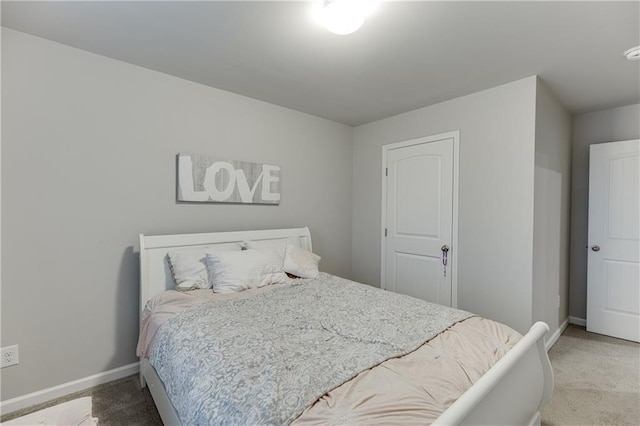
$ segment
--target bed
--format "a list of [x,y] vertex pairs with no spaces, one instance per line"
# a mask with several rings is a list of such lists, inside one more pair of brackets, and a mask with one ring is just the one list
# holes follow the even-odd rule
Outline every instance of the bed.
[[[420,335],[420,344],[416,346],[416,340],[393,342],[389,341],[377,342],[377,337],[367,337],[367,344],[374,342],[385,350],[392,346],[395,355],[380,361],[375,350],[367,349],[361,355],[371,364],[371,368],[346,374],[343,379],[335,378],[341,384],[301,412],[293,410],[294,418],[284,418],[269,423],[315,424],[338,423],[431,423],[436,425],[479,424],[531,425],[540,424],[540,408],[550,400],[553,387],[553,376],[544,343],[544,336],[548,329],[546,324],[538,322],[522,337],[513,338],[507,327],[454,310],[440,311],[438,306],[431,306],[437,318],[450,317],[451,324],[444,326],[443,331],[433,331],[433,336]],[[449,336],[468,335],[474,326],[481,332],[487,328],[505,327],[496,333],[509,334],[504,340],[514,340],[489,366],[452,400],[450,396],[444,399],[434,396],[437,401],[450,399],[430,421],[422,421],[414,417],[393,417],[406,409],[406,398],[401,406],[388,408],[386,414],[376,413],[375,421],[350,417],[347,408],[340,408],[342,417],[336,415],[334,406],[338,399],[345,399],[350,393],[367,392],[367,385],[376,375],[391,369],[389,365],[396,363],[398,369],[413,368],[420,356],[439,356],[452,349],[436,346],[451,341],[458,341],[458,337],[447,340]],[[223,245],[234,244],[245,245],[247,241],[258,242],[262,246],[279,245],[284,241],[294,240],[303,250],[312,251],[311,235],[308,228],[287,229],[149,236],[140,235],[140,286],[141,317],[147,306],[169,294],[186,299],[179,292],[169,293],[176,287],[168,261],[168,254],[182,251],[205,250]],[[246,306],[253,311],[261,311],[260,307],[270,303],[280,307],[279,319],[292,310],[286,304],[289,299],[296,304],[295,297],[302,297],[303,302],[332,293],[332,289],[349,288],[360,298],[373,306],[379,298],[393,299],[391,303],[404,303],[402,310],[407,312],[405,319],[413,324],[421,314],[422,302],[415,303],[407,297],[393,294],[379,294],[385,292],[322,273],[319,278],[312,280],[299,280],[293,284],[276,285],[274,289],[264,288],[247,290],[239,299],[235,295],[225,302],[216,300],[216,310],[234,312],[238,305]],[[183,412],[186,403],[176,396],[174,383],[165,384],[157,371],[162,371],[167,381],[167,369],[159,364],[160,355],[156,355],[155,360],[158,370],[153,366],[148,352],[144,352],[140,360],[140,377],[142,386],[148,386],[163,421],[166,425],[182,424],[176,406]],[[332,332],[329,328],[337,328],[342,335],[354,334],[350,323],[340,323],[333,320],[323,325],[318,333]],[[469,350],[476,351],[473,357],[484,356],[478,351],[499,352],[495,347],[481,349],[483,338],[477,337],[474,344],[466,343]],[[361,322],[372,322],[382,311],[360,308]],[[385,393],[384,387],[396,389],[395,379],[375,379],[382,383],[376,393]],[[155,348],[161,346],[161,341],[171,346],[171,338],[165,333],[156,338]],[[375,395],[357,394],[358,401],[375,401]],[[184,311],[197,315],[196,309],[205,308],[205,303],[198,302],[198,307],[190,307]],[[226,423],[246,423],[250,420],[239,421],[235,418],[218,417]],[[416,381],[420,374],[406,370],[404,374],[410,380]],[[405,333],[388,333],[391,339],[398,337],[401,341]],[[345,310],[345,306],[336,308],[336,319]],[[387,323],[383,322],[372,327],[383,330]],[[168,323],[179,329],[179,321],[175,319]],[[291,378],[291,383],[298,384],[300,380],[297,373],[296,377]],[[416,327],[418,335],[429,325]],[[433,381],[439,383],[443,381],[443,377],[434,377]],[[333,299],[338,306],[341,298],[339,294]],[[429,374],[444,376],[448,373],[430,372]],[[422,388],[426,386],[413,383],[410,387]],[[300,390],[306,390],[308,386],[306,382],[301,385]],[[415,309],[417,317],[408,316]],[[308,291],[317,291],[315,295],[308,295]],[[158,326],[163,331],[171,327]],[[422,389],[425,394],[430,395],[431,391]],[[263,422],[254,417],[251,422]],[[400,365],[405,359],[408,367]],[[362,383],[359,388],[355,387],[358,381]],[[357,353],[358,347],[349,349]],[[419,361],[430,365],[432,361]],[[235,392],[235,388],[231,387],[228,392]],[[191,372],[191,377],[201,374]],[[259,330],[257,337],[265,331]],[[357,330],[361,334],[369,331]],[[463,374],[469,376],[468,369]],[[224,408],[230,404],[225,401]],[[204,294],[206,290],[197,290]],[[358,310],[356,303],[353,309]],[[203,364],[199,361],[192,364]],[[326,386],[330,381],[321,384]],[[173,395],[174,403],[169,395]]]

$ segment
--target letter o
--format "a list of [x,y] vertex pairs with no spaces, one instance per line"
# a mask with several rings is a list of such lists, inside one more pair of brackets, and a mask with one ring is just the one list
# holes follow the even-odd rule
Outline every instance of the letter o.
[[[213,201],[224,201],[229,199],[233,192],[235,187],[235,171],[232,165],[227,162],[214,162],[207,170],[203,182],[203,186]],[[221,192],[218,188],[219,183],[221,187],[225,184],[224,180],[225,174],[220,172],[223,170],[227,170],[226,176],[228,181]]]

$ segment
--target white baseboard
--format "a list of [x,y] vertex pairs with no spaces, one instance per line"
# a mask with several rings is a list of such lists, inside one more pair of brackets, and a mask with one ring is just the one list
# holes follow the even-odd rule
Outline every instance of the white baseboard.
[[546,339],[545,343],[545,347],[547,351],[547,353],[556,342],[559,338],[562,333],[567,327],[569,323],[569,318],[567,318],[553,333],[550,337]]
[[586,319],[570,316],[569,319],[569,323],[572,324],[580,326],[586,327],[587,324]]
[[139,362],[128,365],[87,377],[63,384],[25,395],[4,401],[0,402],[0,413],[5,414],[28,407],[49,401],[53,399],[88,389],[88,388],[129,376],[139,372]]

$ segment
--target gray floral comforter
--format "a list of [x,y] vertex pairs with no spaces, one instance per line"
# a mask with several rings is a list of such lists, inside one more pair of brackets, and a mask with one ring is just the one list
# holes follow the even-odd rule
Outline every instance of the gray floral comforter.
[[456,322],[468,318],[472,314],[353,282],[323,273],[316,279],[304,280],[244,299],[200,303],[169,320],[160,328],[154,341],[150,360],[163,382],[183,425],[227,425],[288,424],[324,394],[366,370],[388,359],[409,353]]

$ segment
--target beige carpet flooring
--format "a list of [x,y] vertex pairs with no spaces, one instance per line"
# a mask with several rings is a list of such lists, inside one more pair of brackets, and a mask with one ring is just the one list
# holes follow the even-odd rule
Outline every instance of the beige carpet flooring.
[[640,344],[587,332],[584,327],[570,325],[549,352],[555,378],[555,387],[552,400],[542,411],[542,425],[547,426],[572,425],[640,425]]
[[8,426],[55,426],[59,425],[80,426],[96,426],[98,419],[92,416],[92,398],[88,396],[74,399],[70,401],[63,402],[52,407],[48,407],[19,417],[2,424]]
[[92,396],[92,416],[98,418],[98,426],[118,426],[122,425],[135,426],[161,426],[162,422],[149,392],[148,388],[141,389],[138,374],[98,386],[41,404],[10,413],[1,416],[0,421],[4,422],[52,406],[81,397]]
[[[584,328],[570,325],[549,352],[555,375],[555,388],[552,400],[542,412],[542,426],[576,425],[631,425],[640,426],[640,345],[634,343],[586,332]],[[81,396],[93,396],[93,415],[99,418],[99,425],[138,425],[143,426],[162,425],[148,389],[140,389],[137,375],[98,386],[82,392],[2,416],[1,422]]]

